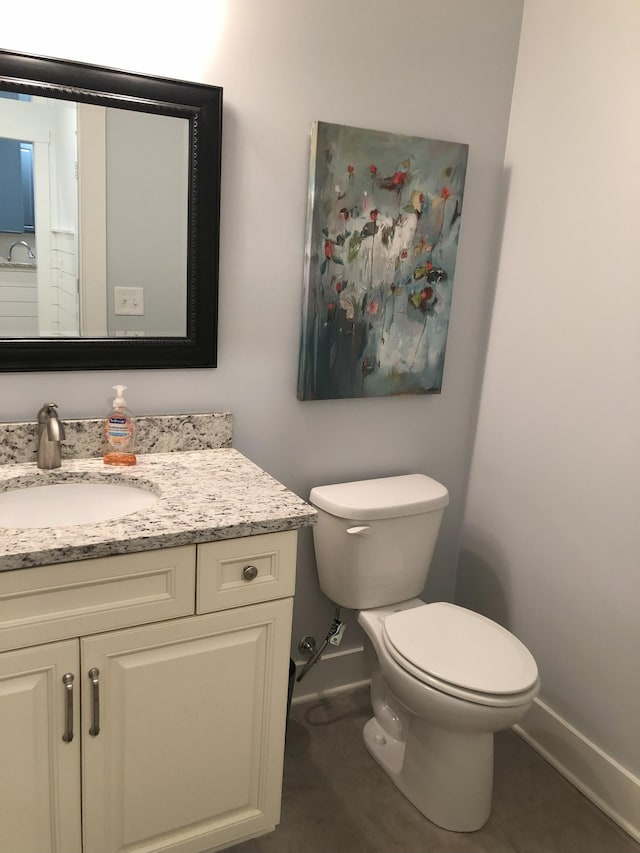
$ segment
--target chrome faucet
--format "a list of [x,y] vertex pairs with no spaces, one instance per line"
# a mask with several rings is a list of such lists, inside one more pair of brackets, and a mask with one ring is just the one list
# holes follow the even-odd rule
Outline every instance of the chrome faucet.
[[28,259],[35,259],[35,255],[32,249],[26,241],[22,240],[20,241],[14,241],[9,247],[7,257],[7,261],[11,263],[12,255],[12,250],[17,246],[21,245],[27,248],[28,252]]
[[65,437],[64,427],[58,416],[56,403],[44,403],[37,415],[38,430],[37,461],[38,468],[50,470],[61,466],[61,450],[60,445]]

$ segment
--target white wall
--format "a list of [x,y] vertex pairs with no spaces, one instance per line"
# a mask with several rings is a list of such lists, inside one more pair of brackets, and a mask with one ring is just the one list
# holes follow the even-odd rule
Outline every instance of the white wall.
[[[219,367],[214,370],[94,372],[63,374],[0,374],[0,420],[31,419],[45,398],[57,401],[62,417],[99,415],[108,409],[112,385],[119,380],[129,387],[127,398],[139,414],[227,410],[234,414],[234,445],[304,497],[315,483],[420,470],[441,479],[452,492],[430,581],[429,598],[450,598],[495,272],[495,253],[503,158],[522,10],[521,0],[400,0],[392,5],[378,0],[327,0],[313,4],[290,0],[214,0],[161,7],[139,2],[112,2],[96,27],[94,7],[78,0],[64,3],[64,24],[60,20],[60,5],[36,1],[28,25],[4,34],[4,47],[219,85],[224,88],[224,108]],[[310,125],[314,119],[470,143],[465,202],[442,394],[434,396],[300,403],[296,397]],[[334,610],[317,588],[309,530],[302,543],[293,637],[325,633]],[[359,642],[356,626],[346,634],[345,645]]]
[[[640,775],[640,666],[640,523],[640,289],[639,284],[640,112],[636,103],[640,71],[640,5],[632,0],[526,0],[506,159],[510,185],[496,297],[458,572],[457,600],[502,619],[530,648],[540,664],[543,701],[610,758]],[[640,789],[636,787],[636,821]]]

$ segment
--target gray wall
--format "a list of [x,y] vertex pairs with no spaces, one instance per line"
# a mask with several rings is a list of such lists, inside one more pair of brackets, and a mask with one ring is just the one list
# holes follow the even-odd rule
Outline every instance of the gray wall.
[[[640,74],[640,5],[621,0],[603,4],[597,0],[534,0],[526,4],[505,167],[512,174],[487,365],[458,574],[457,600],[503,621],[531,648],[541,671],[541,699],[566,721],[566,737],[571,725],[593,746],[634,774],[640,774],[639,604],[640,600],[640,396],[640,311],[638,222],[640,113],[631,103]],[[640,838],[640,783],[628,778],[629,793],[603,792],[623,815],[626,809]],[[589,763],[580,752],[574,770],[591,788]],[[595,55],[611,57],[603,66],[592,63]],[[562,754],[557,741],[549,748]]]
[[[183,119],[110,108],[106,110],[107,258],[108,335],[113,336],[119,331],[138,331],[150,336],[184,336],[186,332],[186,277],[188,210],[188,121]],[[143,288],[144,315],[127,316],[114,314],[114,288],[118,286]]]
[[[128,385],[127,398],[133,410],[144,414],[228,410],[234,414],[234,445],[303,497],[314,484],[421,470],[443,481],[452,493],[427,590],[428,599],[452,597],[455,565],[495,275],[503,160],[522,12],[522,0],[404,0],[394,3],[330,0],[312,6],[292,0],[242,0],[204,4],[189,1],[147,20],[147,12],[130,5],[124,18],[113,13],[96,30],[89,7],[75,1],[62,29],[45,3],[26,27],[5,35],[5,47],[41,54],[63,56],[165,76],[201,80],[224,87],[224,112],[219,365],[215,370],[91,372],[87,373],[0,375],[0,417],[4,420],[32,419],[44,399],[56,399],[62,416],[96,416],[107,410],[115,381]],[[310,126],[313,119],[470,143],[464,211],[442,394],[436,396],[298,403],[296,387]],[[333,608],[318,590],[309,531],[302,537],[293,639],[305,633],[324,634]],[[356,628],[346,633],[345,646],[360,642]]]

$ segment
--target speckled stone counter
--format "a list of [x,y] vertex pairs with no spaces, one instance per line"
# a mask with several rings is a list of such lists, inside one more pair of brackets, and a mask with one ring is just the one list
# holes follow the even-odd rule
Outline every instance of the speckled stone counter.
[[211,541],[300,528],[315,523],[317,513],[312,507],[233,448],[138,455],[138,465],[127,468],[111,468],[98,459],[74,459],[64,461],[62,467],[53,471],[40,471],[34,463],[0,465],[0,492],[22,487],[74,481],[115,482],[145,488],[159,495],[159,500],[149,509],[106,522],[64,527],[21,529],[2,527],[0,517],[0,571]]

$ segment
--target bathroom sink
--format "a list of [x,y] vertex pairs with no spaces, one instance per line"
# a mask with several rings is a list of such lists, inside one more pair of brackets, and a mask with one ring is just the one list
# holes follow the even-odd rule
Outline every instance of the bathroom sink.
[[147,509],[157,502],[158,496],[143,488],[119,483],[65,482],[45,485],[32,485],[0,493],[0,526],[25,529],[32,528],[63,527],[104,522]]

